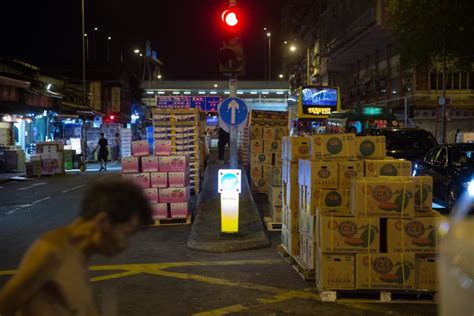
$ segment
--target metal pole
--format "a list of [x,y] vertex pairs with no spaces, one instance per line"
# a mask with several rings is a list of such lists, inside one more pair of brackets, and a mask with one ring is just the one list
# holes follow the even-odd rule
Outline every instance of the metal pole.
[[407,128],[408,116],[407,98],[405,95],[404,100],[404,127]]
[[309,59],[310,55],[309,52],[309,48],[307,48],[307,57],[306,55],[307,62],[306,69],[307,67],[307,72],[306,76],[307,76],[306,84],[309,85],[310,83],[310,77],[309,79],[310,71],[310,63]]
[[446,143],[446,92],[446,55],[444,51],[443,54],[443,70],[442,77],[443,83],[442,96],[443,100],[442,105],[442,115],[441,134],[441,143],[444,144]]
[[271,51],[271,36],[272,35],[268,36],[268,46],[269,44],[268,51],[268,59],[269,65],[268,63],[269,71],[269,76],[268,80],[271,81]]
[[110,60],[110,40],[107,40],[107,61],[109,64]]
[[[230,125],[229,128],[230,140],[229,144],[230,150],[230,168],[233,169],[238,169],[237,158],[238,154],[237,149],[238,127]],[[229,96],[234,99],[237,95],[237,78],[232,78],[232,76],[229,80]]]
[[84,11],[85,13],[85,7],[84,0],[82,0],[82,35],[81,33],[82,41],[82,80],[83,100],[83,104],[87,104],[86,93],[85,73],[85,35],[84,37],[85,31],[85,16]]

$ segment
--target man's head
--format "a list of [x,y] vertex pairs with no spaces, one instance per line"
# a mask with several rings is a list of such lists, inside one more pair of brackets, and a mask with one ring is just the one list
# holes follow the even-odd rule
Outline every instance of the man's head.
[[104,138],[104,133],[100,133],[100,138]]
[[152,210],[148,200],[141,189],[132,183],[121,180],[100,182],[94,184],[89,187],[82,201],[80,213],[80,217],[86,221],[90,221],[95,227],[94,233],[92,238],[93,248],[95,252],[107,255],[113,255],[125,249],[128,243],[128,239],[142,227],[149,225],[152,219]]

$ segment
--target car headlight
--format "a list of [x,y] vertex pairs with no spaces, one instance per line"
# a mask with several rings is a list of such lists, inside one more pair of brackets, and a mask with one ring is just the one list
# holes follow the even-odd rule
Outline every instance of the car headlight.
[[464,183],[463,182],[463,187],[466,189],[469,196],[474,197],[474,180],[471,180],[471,181]]

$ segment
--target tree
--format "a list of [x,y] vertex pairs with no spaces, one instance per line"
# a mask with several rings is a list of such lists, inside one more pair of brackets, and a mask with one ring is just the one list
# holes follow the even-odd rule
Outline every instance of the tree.
[[[471,70],[474,54],[474,20],[471,16],[474,12],[474,1],[470,0],[391,0],[388,8],[391,16],[391,22],[397,50],[400,55],[401,64],[405,67],[418,67],[427,68],[433,64],[442,64],[443,82],[443,97],[446,98],[446,83],[447,61],[452,62],[460,70]],[[443,123],[441,130],[441,141],[445,143],[446,123],[445,107],[443,105],[442,110]]]

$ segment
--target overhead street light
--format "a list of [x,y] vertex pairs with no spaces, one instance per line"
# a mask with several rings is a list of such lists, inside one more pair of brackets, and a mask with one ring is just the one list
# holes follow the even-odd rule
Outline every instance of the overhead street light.
[[139,49],[135,49],[133,52],[136,54],[139,54],[140,52],[140,50]]
[[290,45],[290,50],[291,52],[295,52],[297,48],[295,47],[297,46],[292,45],[291,47]]

